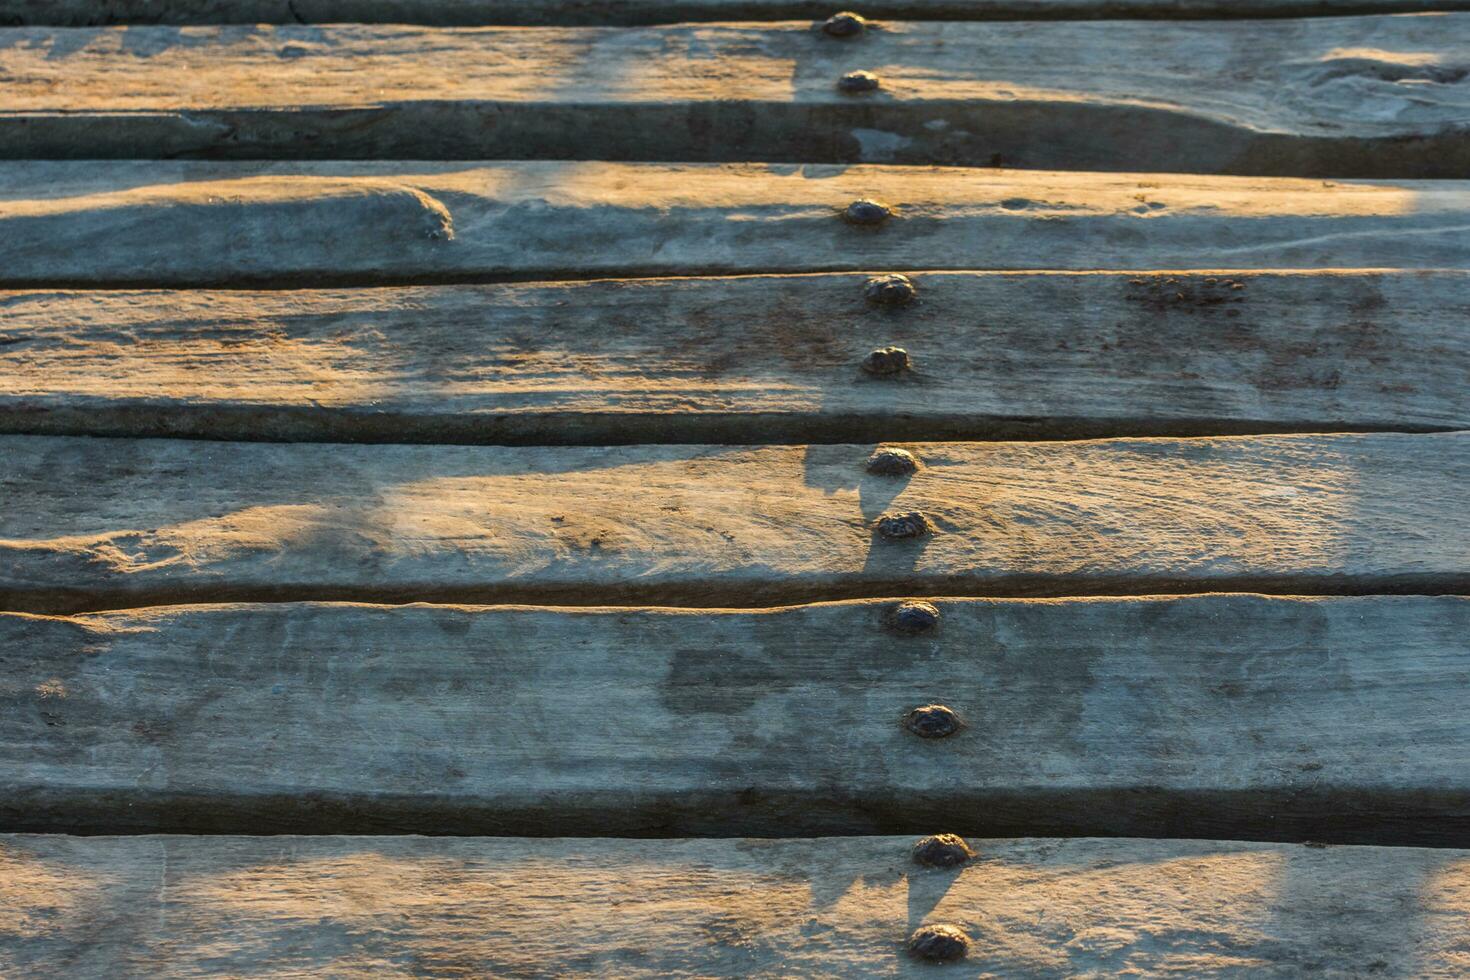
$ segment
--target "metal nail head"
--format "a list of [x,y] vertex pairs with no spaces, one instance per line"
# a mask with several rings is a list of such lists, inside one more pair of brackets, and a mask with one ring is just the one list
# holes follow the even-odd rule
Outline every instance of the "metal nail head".
[[878,376],[891,376],[902,372],[910,368],[910,359],[906,350],[894,345],[873,350],[865,358],[862,363],[863,370],[870,374]]
[[914,455],[902,449],[884,447],[876,450],[867,458],[866,467],[867,473],[883,476],[899,476],[912,474],[918,470],[918,461]]
[[925,601],[910,600],[900,603],[891,609],[887,618],[888,625],[900,632],[910,634],[917,634],[929,632],[938,626],[940,615],[936,607]]
[[876,305],[894,307],[906,305],[916,297],[917,290],[914,284],[907,276],[900,274],[888,274],[867,279],[864,289],[864,296],[867,301]]
[[882,83],[881,78],[875,73],[864,70],[854,70],[846,73],[840,77],[837,83],[837,88],[842,92],[849,94],[860,94],[875,91],[881,87]]
[[942,923],[920,926],[911,936],[908,943],[908,952],[917,959],[933,962],[953,962],[962,959],[969,953],[970,937],[957,926]]
[[951,868],[964,864],[974,857],[975,853],[961,836],[950,834],[938,834],[924,837],[917,841],[912,850],[912,857],[915,862],[926,867],[941,868]]
[[865,18],[853,11],[840,11],[830,16],[822,25],[823,32],[829,36],[841,38],[848,38],[862,35],[866,31],[867,23]]
[[892,214],[892,210],[887,204],[871,199],[864,198],[853,202],[847,206],[843,213],[844,219],[850,223],[858,225],[878,225],[887,220]]
[[937,739],[948,737],[956,733],[964,726],[956,712],[944,705],[930,704],[915,708],[905,716],[904,725],[910,732],[922,738]]
[[915,512],[887,515],[879,518],[876,526],[878,534],[887,540],[900,540],[917,538],[930,534],[933,529],[932,524],[922,512]]

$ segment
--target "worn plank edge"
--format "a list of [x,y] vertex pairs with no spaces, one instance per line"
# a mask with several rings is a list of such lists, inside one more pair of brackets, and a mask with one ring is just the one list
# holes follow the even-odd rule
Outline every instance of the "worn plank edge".
[[[321,24],[350,21],[404,23],[432,26],[636,26],[662,23],[748,20],[823,19],[844,5],[814,0],[633,0],[614,4],[567,0],[466,0],[458,3],[428,0],[151,0],[8,0],[0,5],[0,24],[46,26],[99,26],[111,24]],[[923,20],[1221,19],[1335,16],[1468,10],[1466,0],[1101,0],[880,0],[848,4],[870,17]]]

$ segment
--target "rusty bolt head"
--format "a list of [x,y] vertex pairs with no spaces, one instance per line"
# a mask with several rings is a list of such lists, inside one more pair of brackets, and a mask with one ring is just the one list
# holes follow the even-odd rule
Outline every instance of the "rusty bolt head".
[[853,202],[847,206],[843,213],[844,219],[850,223],[860,225],[879,225],[891,216],[892,210],[887,204],[871,199],[864,198]]
[[970,942],[968,935],[959,927],[947,924],[931,924],[919,927],[911,936],[908,943],[908,952],[916,958],[932,962],[953,962],[964,958],[968,953]]
[[872,72],[864,70],[854,70],[843,75],[838,79],[837,87],[840,91],[849,94],[859,94],[875,91],[880,88],[882,83],[880,77]]
[[867,27],[867,21],[859,14],[849,11],[841,11],[830,16],[822,25],[823,32],[831,37],[847,38],[862,35]]
[[930,704],[915,708],[905,716],[904,725],[910,732],[922,738],[931,739],[944,738],[954,734],[962,728],[963,724],[958,715],[946,705]]
[[918,538],[929,534],[933,530],[931,522],[922,512],[914,512],[886,515],[879,518],[876,525],[878,534],[887,540],[900,540]]
[[936,607],[927,602],[913,600],[900,603],[891,609],[887,617],[888,624],[897,631],[909,634],[918,634],[933,630],[938,624],[940,615]]
[[870,278],[865,285],[864,294],[866,300],[876,305],[895,307],[909,304],[916,296],[916,287],[907,276],[900,274],[890,274]]
[[941,868],[952,868],[965,863],[976,855],[962,837],[952,834],[939,834],[921,838],[913,847],[912,854],[914,862],[928,867]]
[[885,476],[900,476],[914,473],[918,468],[918,461],[912,454],[904,450],[895,448],[879,448],[872,453],[866,463],[866,471],[871,474]]
[[903,348],[891,346],[876,349],[869,353],[862,362],[862,369],[868,373],[879,376],[895,375],[910,368],[909,354]]

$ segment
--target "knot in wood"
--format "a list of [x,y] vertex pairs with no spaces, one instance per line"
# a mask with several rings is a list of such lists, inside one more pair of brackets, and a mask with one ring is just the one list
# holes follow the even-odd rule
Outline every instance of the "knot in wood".
[[863,35],[868,23],[863,16],[851,11],[840,11],[830,16],[822,25],[823,32],[831,37],[847,38]]
[[931,523],[923,513],[917,511],[900,514],[887,515],[880,517],[877,523],[877,531],[884,539],[899,540],[916,538],[929,534],[932,529]]
[[875,475],[886,476],[900,476],[914,473],[918,468],[918,461],[914,455],[905,450],[893,448],[879,448],[870,455],[866,463],[867,472]]
[[929,704],[912,709],[905,718],[904,725],[910,732],[922,738],[931,739],[945,738],[954,734],[962,728],[963,724],[958,715],[948,706],[937,704]]
[[887,204],[871,199],[864,198],[853,202],[847,206],[843,213],[844,219],[850,223],[860,225],[875,225],[880,224],[889,218],[892,212]]
[[870,278],[865,285],[864,294],[867,301],[876,305],[887,306],[902,306],[912,301],[916,295],[916,287],[907,276],[900,274],[889,274]]
[[962,837],[952,834],[939,834],[924,837],[917,841],[912,850],[912,857],[915,862],[924,866],[936,868],[952,868],[965,863],[976,855]]
[[919,927],[911,936],[908,943],[908,950],[911,955],[919,959],[932,962],[953,962],[964,958],[968,953],[970,942],[968,935],[959,927],[948,924],[932,924]]
[[855,70],[844,74],[839,78],[837,86],[840,91],[849,94],[857,94],[875,91],[881,86],[881,79],[877,74],[864,70]]
[[933,630],[938,624],[940,615],[936,607],[925,601],[910,600],[900,603],[891,610],[887,619],[889,625],[900,633],[917,634]]
[[906,370],[910,367],[909,355],[905,349],[893,345],[872,350],[865,358],[862,363],[863,370],[872,375],[881,376],[895,375]]

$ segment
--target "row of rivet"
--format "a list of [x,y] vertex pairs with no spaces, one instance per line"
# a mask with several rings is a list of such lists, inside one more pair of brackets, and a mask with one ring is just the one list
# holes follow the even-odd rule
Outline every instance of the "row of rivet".
[[[949,962],[966,957],[971,940],[961,927],[936,922],[917,928],[906,945],[911,956],[928,961]],[[963,838],[949,833],[922,838],[913,848],[913,860],[928,867],[951,868],[967,862],[975,855]],[[913,708],[903,719],[905,729],[925,739],[945,738],[959,731],[964,723],[951,708],[937,703]],[[926,633],[938,624],[939,612],[931,603],[907,600],[890,611],[886,621],[892,628],[905,633]],[[908,277],[897,274],[870,278],[865,287],[865,298],[876,305],[901,306],[913,301],[917,291]],[[867,459],[867,472],[882,476],[905,476],[917,471],[919,463],[912,454],[902,449],[879,448]],[[931,522],[920,512],[887,515],[878,520],[877,532],[886,539],[903,539],[923,536],[932,530]],[[880,376],[897,374],[910,368],[908,353],[900,347],[889,346],[873,350],[861,365],[866,372]],[[850,204],[842,214],[849,223],[869,226],[881,224],[893,214],[890,206],[872,199],[860,199]],[[830,16],[821,27],[828,36],[847,38],[864,35],[868,22],[856,13],[845,11]],[[853,95],[880,89],[882,80],[873,72],[858,70],[843,74],[836,85],[840,91]]]
[[[890,274],[871,278],[865,283],[864,294],[867,301],[876,305],[892,307],[905,305],[913,300],[918,292],[909,278],[901,274]],[[911,366],[908,351],[896,346],[886,346],[872,350],[864,359],[861,366],[866,373],[876,376],[893,376],[908,370]],[[880,472],[873,469],[870,461],[870,472]]]
[[[911,934],[907,946],[910,955],[920,959],[935,962],[951,962],[964,958],[969,950],[970,938],[964,930],[954,924],[932,923],[921,926]],[[921,838],[913,847],[912,860],[926,867],[947,869],[963,865],[975,857],[975,853],[961,836],[951,834],[939,834]]]
[[[823,32],[829,36],[843,39],[859,37],[867,32],[868,22],[859,14],[848,11],[842,11],[831,16],[822,25]],[[880,77],[872,72],[863,70],[849,71],[840,77],[837,83],[838,90],[848,94],[860,94],[874,91],[880,88],[882,83]]]

